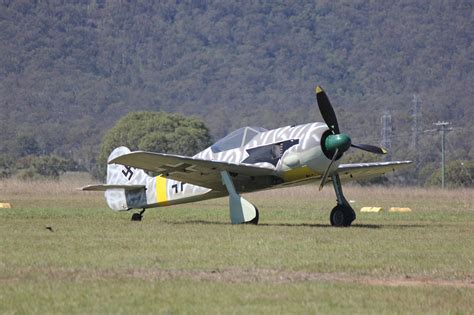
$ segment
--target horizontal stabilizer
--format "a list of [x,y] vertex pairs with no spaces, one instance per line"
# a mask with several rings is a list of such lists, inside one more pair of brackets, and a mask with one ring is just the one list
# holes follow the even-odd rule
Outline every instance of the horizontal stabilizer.
[[119,189],[132,190],[143,189],[147,186],[143,185],[124,185],[104,184],[101,184],[97,185],[89,185],[81,188],[81,190],[86,191],[106,191],[112,189]]

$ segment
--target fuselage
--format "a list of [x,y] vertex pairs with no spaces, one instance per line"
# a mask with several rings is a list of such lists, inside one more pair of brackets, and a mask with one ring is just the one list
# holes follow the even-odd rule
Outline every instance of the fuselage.
[[[330,159],[325,153],[321,143],[329,129],[326,124],[317,122],[302,125],[288,126],[271,130],[263,130],[250,127],[242,128],[195,155],[194,158],[238,164],[249,164],[260,167],[274,170],[273,175],[266,177],[251,178],[247,176],[235,176],[234,181],[235,187],[239,193],[249,192],[280,187],[280,186],[301,184],[313,180],[319,179],[330,163]],[[159,176],[149,178],[147,182],[147,207],[163,206],[215,198],[225,196],[227,192],[223,186],[222,191],[185,183],[168,178]],[[339,163],[337,159],[331,168],[337,168]]]
[[[325,154],[321,145],[321,140],[328,131],[327,124],[316,122],[307,124],[289,126],[261,132],[257,134],[241,146],[231,149],[219,152],[213,152],[212,146],[202,151],[194,156],[196,158],[219,161],[224,161],[229,163],[240,164],[244,163],[267,168],[273,168],[275,171],[275,175],[280,177],[286,182],[304,179],[310,176],[314,176],[322,174],[329,164],[330,160]],[[263,161],[265,156],[253,161],[249,161],[250,155],[259,148],[268,148],[268,152],[278,155],[272,160],[272,156],[268,156],[269,161]],[[334,163],[334,167],[337,168],[338,163]],[[283,148],[283,152],[277,152]],[[265,155],[264,149],[261,155]],[[294,143],[287,143],[292,140]]]

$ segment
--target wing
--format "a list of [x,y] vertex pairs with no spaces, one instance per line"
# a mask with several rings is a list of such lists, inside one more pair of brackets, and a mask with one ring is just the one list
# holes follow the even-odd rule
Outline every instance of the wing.
[[139,151],[122,155],[108,162],[111,164],[120,164],[158,173],[173,179],[191,184],[218,190],[224,188],[222,182],[220,172],[225,170],[232,174],[243,175],[251,177],[273,175],[276,171],[272,168],[266,168],[245,164],[236,164],[220,161],[207,160],[183,156],[167,154]]
[[340,164],[337,170],[341,179],[358,179],[381,175],[389,173],[408,167],[413,161],[390,161],[388,162],[362,163],[350,164]]

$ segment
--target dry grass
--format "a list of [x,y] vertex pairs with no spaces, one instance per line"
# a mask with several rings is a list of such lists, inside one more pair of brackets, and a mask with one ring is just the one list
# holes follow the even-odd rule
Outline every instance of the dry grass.
[[62,176],[60,180],[33,180],[29,181],[25,180],[21,180],[13,178],[1,180],[0,185],[1,197],[5,198],[18,196],[21,195],[26,195],[29,197],[39,197],[43,196],[58,197],[84,194],[77,189],[93,181],[86,173],[69,173]]
[[78,188],[94,182],[87,173],[70,173],[65,175],[59,180],[41,180],[27,181],[15,179],[0,180],[0,202],[8,202],[12,203],[14,207],[43,208],[47,207],[51,208],[76,206],[83,207],[96,207],[105,206],[103,195],[96,193],[85,193]]
[[[343,186],[346,199],[357,202],[370,202],[370,200],[378,201],[385,200],[395,201],[399,205],[408,203],[423,204],[421,203],[432,204],[433,199],[450,206],[446,210],[453,209],[453,201],[461,209],[474,211],[474,189],[470,188],[452,189],[429,188],[409,187],[363,186],[346,184]],[[276,199],[311,200],[314,202],[318,200],[330,200],[335,198],[334,190],[331,185],[327,185],[321,192],[316,184],[302,186],[271,190],[250,194],[252,198],[271,199]],[[427,210],[426,206],[418,210]]]
[[[436,200],[438,207],[447,210],[461,210],[474,211],[474,188],[452,189],[405,187],[359,186],[358,185],[344,184],[344,191],[347,199],[352,201],[356,206],[379,206],[376,203],[393,206],[415,206],[416,210],[431,210],[433,201]],[[93,201],[95,207],[98,200],[103,200],[101,193],[80,191],[79,188],[96,182],[85,173],[67,174],[57,181],[46,180],[42,181],[25,181],[14,179],[0,180],[0,201],[11,202],[19,201],[22,203],[31,199],[48,201],[73,200],[83,200],[87,198],[88,202]],[[262,202],[288,200],[297,200],[301,202],[327,202],[334,203],[335,197],[334,191],[330,183],[320,192],[316,184],[270,190],[247,194],[247,198],[255,203]],[[216,201],[208,201],[203,204],[214,203]]]

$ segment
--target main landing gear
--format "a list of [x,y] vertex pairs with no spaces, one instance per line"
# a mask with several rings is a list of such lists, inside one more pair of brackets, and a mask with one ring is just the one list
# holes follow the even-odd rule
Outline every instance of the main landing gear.
[[342,187],[339,176],[336,172],[335,174],[331,176],[334,188],[336,193],[337,203],[336,207],[333,208],[330,215],[330,221],[332,226],[341,227],[345,227],[350,226],[353,221],[355,220],[356,216],[355,212],[345,198],[343,194]]
[[143,217],[143,213],[146,211],[145,207],[143,210],[138,213],[133,213],[132,218],[131,216],[131,221],[141,221]]
[[258,225],[259,215],[258,209],[255,206],[245,199],[238,194],[233,183],[232,179],[227,171],[221,171],[221,176],[222,180],[228,191],[229,195],[229,205],[231,224],[239,224],[246,223]]

